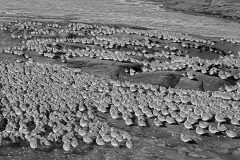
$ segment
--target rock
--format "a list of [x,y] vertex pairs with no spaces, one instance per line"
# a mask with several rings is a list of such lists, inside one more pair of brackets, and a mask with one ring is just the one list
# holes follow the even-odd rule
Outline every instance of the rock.
[[202,158],[203,156],[199,154],[192,152],[191,151],[188,155],[191,157],[198,158]]
[[173,87],[180,82],[179,81],[179,80],[182,76],[180,72],[172,71],[157,71],[159,72],[155,72],[141,73],[137,74],[132,78],[128,80],[132,82],[143,83],[150,83],[150,84],[162,86],[167,87]]
[[178,153],[182,155],[187,155],[190,151],[189,152],[188,148],[184,147],[180,147],[179,149],[178,147]]
[[94,64],[93,66],[89,66],[82,68],[84,72],[91,74],[93,74],[95,76],[107,78],[116,78],[116,75],[119,68],[118,66],[103,65],[99,64],[101,65],[96,65]]
[[240,156],[240,148],[238,148],[236,149],[232,152],[233,155]]
[[202,152],[203,150],[202,149],[197,147],[196,149],[195,147],[195,151],[198,152]]
[[156,143],[157,146],[162,147],[166,147],[167,146],[166,142],[162,141],[160,141]]
[[181,79],[180,77],[179,83],[173,88],[180,88],[194,90],[198,90],[203,91],[203,86],[202,82],[198,81],[190,80],[190,79],[186,77],[182,77]]
[[219,90],[220,87],[224,87],[224,85],[233,85],[233,83],[227,81],[222,79],[219,77],[215,77],[207,75],[200,73],[195,72],[195,77],[198,81],[203,82],[203,87],[204,91],[215,91]]
[[59,37],[62,38],[74,38],[74,35],[70,33],[65,33],[63,32],[59,34]]

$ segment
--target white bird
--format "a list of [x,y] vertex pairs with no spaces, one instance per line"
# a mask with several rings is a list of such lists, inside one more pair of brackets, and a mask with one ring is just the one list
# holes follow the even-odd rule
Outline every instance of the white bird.
[[199,126],[196,128],[196,133],[200,135],[207,133],[206,132],[204,129]]
[[190,122],[186,120],[184,123],[184,127],[188,129],[192,129],[193,127],[193,126]]
[[135,147],[134,146],[131,140],[127,140],[126,143],[127,148],[131,149],[131,148]]
[[217,125],[217,129],[222,132],[227,130],[226,126],[224,124],[218,123]]
[[219,131],[215,126],[211,125],[209,125],[208,129],[210,133],[216,134],[215,133],[219,132]]
[[183,142],[189,142],[193,140],[191,137],[185,134],[181,134],[181,136],[180,137]]
[[225,133],[226,133],[228,137],[233,138],[237,137],[238,136],[234,131],[230,130],[226,130]]

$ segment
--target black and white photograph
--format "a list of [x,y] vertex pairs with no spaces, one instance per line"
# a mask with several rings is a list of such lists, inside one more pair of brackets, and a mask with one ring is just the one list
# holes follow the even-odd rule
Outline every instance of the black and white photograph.
[[240,0],[0,0],[0,160],[240,160]]

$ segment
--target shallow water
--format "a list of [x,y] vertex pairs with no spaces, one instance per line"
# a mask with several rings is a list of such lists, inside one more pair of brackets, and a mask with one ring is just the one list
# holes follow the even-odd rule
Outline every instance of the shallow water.
[[140,2],[127,0],[69,0],[68,1],[62,0],[43,0],[39,1],[33,0],[0,0],[0,11],[2,15],[9,14],[15,14],[19,16],[23,15],[26,16],[31,16],[58,17],[77,20],[85,22],[117,23],[131,24],[158,29],[181,32],[191,34],[197,34],[205,36],[219,37],[238,38],[240,37],[240,23],[234,22],[227,20],[210,17],[203,16],[189,15],[181,13],[175,13],[170,11],[166,11],[163,9],[159,9],[156,5],[152,4],[144,4]]

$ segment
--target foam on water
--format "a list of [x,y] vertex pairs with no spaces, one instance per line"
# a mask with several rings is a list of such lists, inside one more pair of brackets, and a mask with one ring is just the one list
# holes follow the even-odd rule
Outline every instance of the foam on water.
[[164,30],[175,31],[191,34],[196,34],[206,36],[219,37],[236,38],[240,38],[240,24],[232,21],[211,17],[190,15],[168,11],[164,10],[153,3],[144,3],[143,1],[135,0],[67,0],[69,1],[61,0],[43,0],[39,1],[31,0],[1,0],[0,12],[8,14],[13,13],[19,16],[36,16],[61,18],[71,20],[78,20],[84,22],[91,22],[112,24],[117,23],[135,25],[151,28]]

